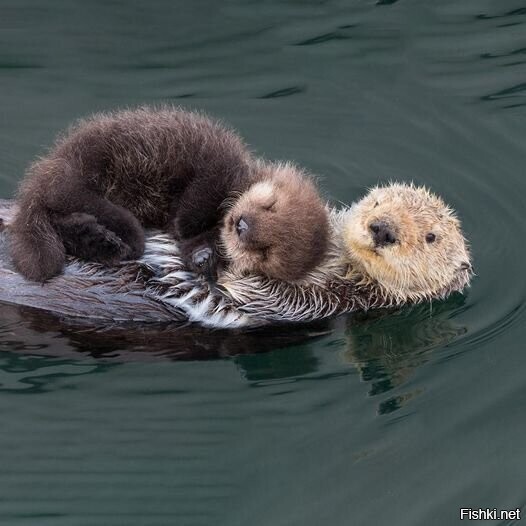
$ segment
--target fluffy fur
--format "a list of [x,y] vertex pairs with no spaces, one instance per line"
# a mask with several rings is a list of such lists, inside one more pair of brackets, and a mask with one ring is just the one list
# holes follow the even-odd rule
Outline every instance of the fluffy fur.
[[[329,234],[328,212],[320,203],[316,187],[304,173],[291,164],[269,164],[257,160],[253,167],[262,179],[239,197],[226,215],[225,224],[221,236],[224,253],[230,262],[229,269],[238,274],[246,273],[247,269],[252,273],[270,276],[279,276],[281,280],[292,282],[302,278],[322,261],[327,251]],[[241,236],[236,230],[236,226],[242,218],[249,227]]]
[[[214,273],[219,257],[217,248],[224,217],[239,198],[248,195],[247,200],[251,205],[249,231],[259,233],[243,243],[230,237],[223,239],[226,258],[241,256],[244,265],[236,261],[236,268],[248,272],[261,272],[278,279],[299,279],[309,269],[319,264],[323,256],[328,227],[323,204],[311,181],[292,165],[280,165],[255,161],[239,137],[232,131],[202,115],[167,107],[156,110],[149,108],[96,115],[80,122],[58,141],[49,153],[30,167],[18,194],[19,212],[12,226],[12,257],[17,270],[31,280],[44,281],[60,273],[67,253],[79,258],[112,265],[123,259],[137,259],[144,251],[144,227],[167,229],[179,242],[184,262],[193,271]],[[277,203],[289,203],[271,210],[262,206],[257,192],[250,189],[263,181],[269,181]],[[308,245],[293,243],[286,252],[277,246],[295,231],[301,240],[320,239],[319,248],[312,253]],[[246,225],[249,212],[237,207],[237,224],[231,216],[226,225],[239,232],[238,223],[245,213],[242,225]],[[296,212],[302,209],[314,210],[313,219]],[[303,183],[307,191],[296,192]],[[252,255],[244,258],[244,249]]]

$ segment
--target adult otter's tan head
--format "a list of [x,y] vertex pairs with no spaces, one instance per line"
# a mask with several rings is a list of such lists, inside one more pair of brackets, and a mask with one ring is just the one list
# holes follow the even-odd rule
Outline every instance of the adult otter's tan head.
[[329,236],[328,212],[312,180],[292,164],[265,163],[259,160],[254,168],[257,172],[258,182],[254,184],[236,200],[227,213],[222,231],[222,245],[232,271],[242,273],[258,273],[286,281],[296,281],[301,279],[322,261],[327,251]]
[[469,254],[459,221],[452,210],[441,199],[424,188],[400,183],[372,189],[368,195],[352,207],[344,231],[344,240],[353,269],[376,282],[385,294],[397,301],[415,301],[444,296],[451,292],[462,290],[469,282],[473,273]]

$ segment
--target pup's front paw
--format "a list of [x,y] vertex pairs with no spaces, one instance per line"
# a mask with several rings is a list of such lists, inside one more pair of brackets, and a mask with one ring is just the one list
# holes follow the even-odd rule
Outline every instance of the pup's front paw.
[[179,244],[182,258],[187,268],[193,272],[215,280],[217,276],[218,256],[215,246],[215,241],[210,232],[206,232],[193,238],[183,240]]
[[217,277],[217,263],[214,251],[208,245],[195,250],[192,254],[192,265],[194,272],[206,276],[207,278],[215,280]]
[[209,247],[204,247],[194,251],[192,255],[192,263],[195,268],[202,269],[206,269],[209,265],[213,257],[213,250]]
[[214,251],[209,245],[201,245],[192,250],[188,259],[187,262],[189,269],[196,273],[215,280],[217,276],[216,266],[217,266],[216,256]]

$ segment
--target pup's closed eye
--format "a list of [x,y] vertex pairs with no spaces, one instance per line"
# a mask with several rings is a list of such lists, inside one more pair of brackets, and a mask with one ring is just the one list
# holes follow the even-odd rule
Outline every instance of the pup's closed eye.
[[274,200],[272,203],[264,205],[263,208],[264,210],[269,211],[275,211],[275,206],[277,202],[277,200]]

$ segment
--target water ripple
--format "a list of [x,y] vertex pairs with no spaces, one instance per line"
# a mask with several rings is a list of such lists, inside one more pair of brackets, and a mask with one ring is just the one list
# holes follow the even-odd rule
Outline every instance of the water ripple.
[[[521,83],[516,85],[481,97],[481,100],[488,101],[502,99],[507,99],[526,96],[524,93],[526,90],[526,83]],[[504,105],[505,108],[511,108],[516,107],[523,104]]]
[[[332,41],[349,40],[352,38],[348,35],[341,33],[343,32],[334,31],[303,40],[293,45],[300,46],[307,46],[316,45]],[[354,26],[345,26],[348,27],[356,27]]]
[[306,87],[293,86],[291,87],[285,88],[273,91],[264,95],[263,95],[258,98],[265,99],[278,98],[283,97],[287,97],[303,93],[306,91]]
[[493,15],[483,14],[476,15],[477,20],[478,19],[487,20],[503,18],[517,16],[521,16],[526,15],[526,8],[517,8],[519,9],[514,9],[504,13],[500,14]]
[[0,183],[5,198],[13,193],[26,166],[74,119],[98,110],[170,100],[210,112],[237,127],[251,146],[267,158],[291,159],[322,176],[323,189],[335,199],[350,203],[368,187],[392,179],[427,184],[457,210],[471,244],[477,276],[467,295],[413,308],[344,317],[317,326],[276,328],[260,333],[205,332],[198,328],[130,327],[92,328],[12,307],[0,307],[0,416],[0,521],[13,525],[142,524],[205,526],[211,524],[371,524],[451,524],[457,516],[459,503],[479,502],[511,509],[525,504],[524,342],[526,338],[525,223],[524,25],[526,13],[521,1],[483,2],[479,0],[399,1],[290,0],[164,3],[161,10],[142,2],[88,2],[5,0],[2,7],[0,68],[3,106],[0,127]]

